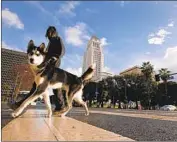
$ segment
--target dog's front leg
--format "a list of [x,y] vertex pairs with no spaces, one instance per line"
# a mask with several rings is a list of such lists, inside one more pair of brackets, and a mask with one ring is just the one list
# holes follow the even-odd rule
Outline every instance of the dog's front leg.
[[39,96],[36,95],[36,96],[33,95],[31,96],[22,103],[19,108],[18,108],[12,113],[12,117],[14,117],[14,118],[20,115],[25,108],[32,102],[36,100]]
[[38,98],[46,91],[47,85],[48,84],[42,84],[38,86],[36,90],[37,91],[33,91],[35,92],[30,96],[21,104],[19,108],[18,108],[12,113],[12,117],[16,117],[20,115],[25,108],[31,103],[33,102]]
[[47,90],[44,94],[44,99],[46,106],[48,110],[48,117],[50,118],[52,115],[52,109],[49,95],[48,91]]

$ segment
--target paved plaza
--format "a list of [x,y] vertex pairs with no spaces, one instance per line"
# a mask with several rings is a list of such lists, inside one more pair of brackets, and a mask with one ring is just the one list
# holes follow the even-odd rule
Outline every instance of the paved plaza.
[[10,114],[4,113],[5,117],[2,116],[2,123],[6,118],[7,122],[2,129],[2,141],[27,141],[25,140],[34,141],[110,141],[117,141],[154,140],[177,140],[177,112],[151,111],[124,110],[112,109],[90,108],[90,116],[84,116],[84,108],[73,108],[65,118],[55,117],[47,118],[47,111],[44,106],[33,106],[28,109],[25,113],[18,118],[14,119],[11,119],[6,116]]

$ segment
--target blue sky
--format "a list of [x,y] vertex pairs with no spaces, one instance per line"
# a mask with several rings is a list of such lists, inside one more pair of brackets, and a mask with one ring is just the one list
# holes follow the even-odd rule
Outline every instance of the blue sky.
[[54,25],[58,29],[59,35],[63,38],[66,49],[66,53],[63,58],[61,67],[77,75],[81,74],[82,61],[84,52],[89,38],[94,35],[101,39],[104,50],[105,70],[112,72],[117,74],[127,68],[136,65],[140,65],[144,61],[150,61],[154,66],[156,70],[163,67],[169,68],[173,72],[177,72],[177,6],[177,2],[162,2],[148,1],[150,2],[141,1],[137,2],[133,1],[96,1],[81,2],[79,1],[70,1],[66,2],[62,1],[53,1],[49,2],[45,1],[23,1],[15,2],[11,1],[7,2],[3,1],[2,4],[2,45],[7,48],[13,48],[11,49],[26,51],[26,47],[29,40],[33,39],[38,46],[42,42],[48,43],[45,37],[44,37],[46,29],[49,25]]

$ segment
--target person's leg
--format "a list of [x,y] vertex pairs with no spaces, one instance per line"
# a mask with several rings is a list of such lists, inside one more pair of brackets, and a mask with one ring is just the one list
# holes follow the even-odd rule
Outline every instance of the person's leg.
[[[54,94],[54,99],[55,107],[55,111],[59,111],[63,109],[65,105],[65,101],[62,91],[62,89],[55,89],[53,90]],[[55,66],[57,68],[60,66],[61,60],[60,58],[56,61]]]
[[61,89],[55,89],[53,90],[54,96],[55,110],[55,111],[59,111],[59,110],[63,109],[64,105],[64,100],[63,95]]

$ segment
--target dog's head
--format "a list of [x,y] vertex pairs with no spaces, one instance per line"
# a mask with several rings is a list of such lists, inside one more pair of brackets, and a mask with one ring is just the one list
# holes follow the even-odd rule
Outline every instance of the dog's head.
[[35,46],[34,42],[32,41],[34,40],[30,40],[28,44],[27,52],[28,58],[28,62],[30,65],[37,66],[41,64],[44,60],[46,54],[46,50],[45,45],[43,42],[40,46]]
[[57,35],[57,31],[55,27],[53,26],[49,26],[46,32],[46,35],[45,35],[49,40],[53,37],[56,37]]

